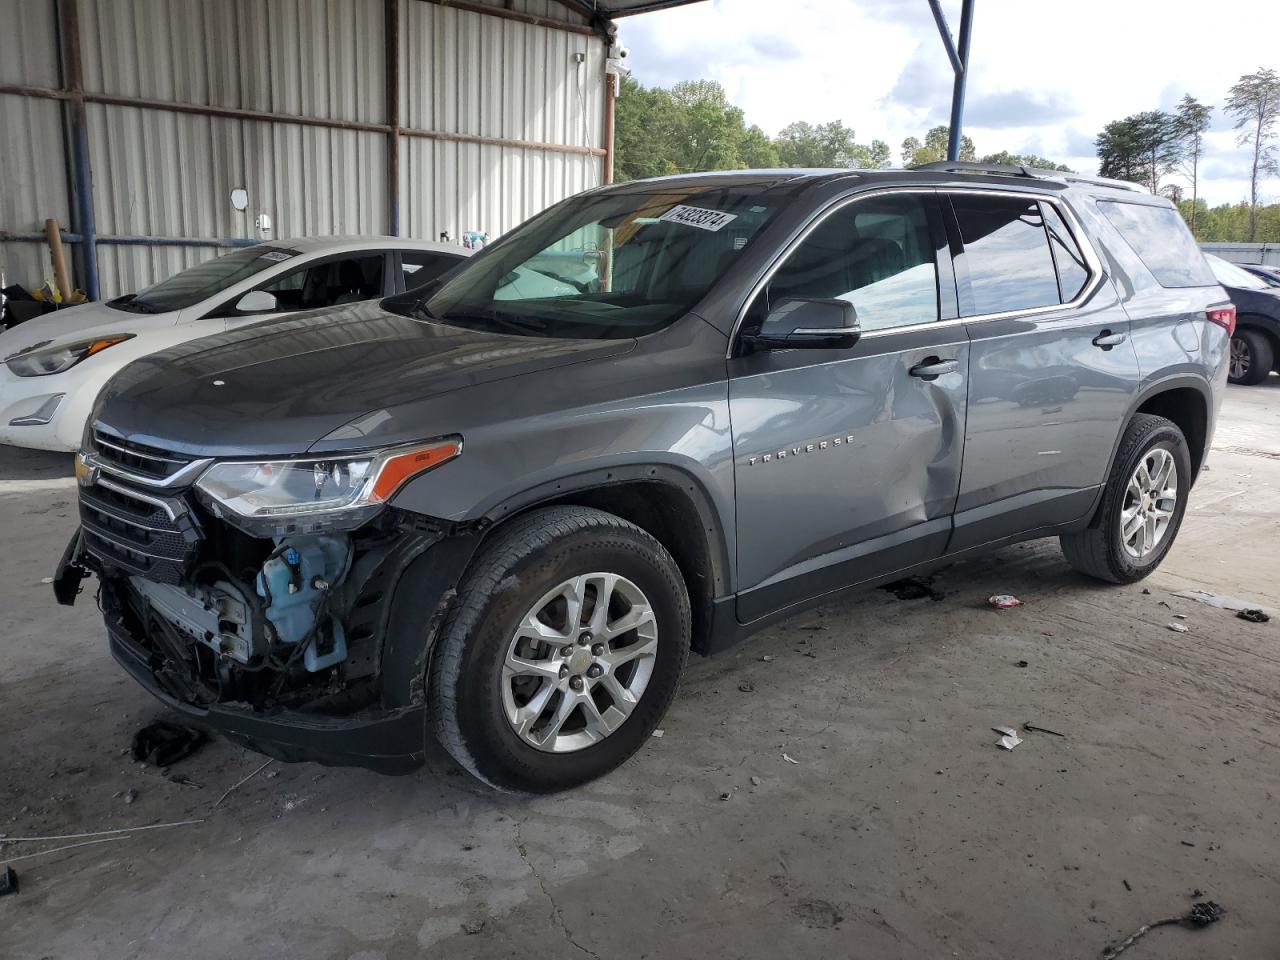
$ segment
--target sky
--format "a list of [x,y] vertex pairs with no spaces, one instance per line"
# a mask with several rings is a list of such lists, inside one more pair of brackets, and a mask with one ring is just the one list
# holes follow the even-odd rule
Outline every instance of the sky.
[[[1200,193],[1211,205],[1248,199],[1249,158],[1221,107],[1238,76],[1265,66],[1280,70],[1280,3],[1275,0],[1215,0],[1210,4],[1173,0],[1083,0],[1053,4],[1036,0],[975,0],[964,132],[974,140],[979,156],[991,152],[1036,153],[1090,174],[1098,169],[1093,142],[1107,122],[1147,109],[1173,110],[1185,92],[1215,108],[1201,168]],[[897,158],[902,140],[948,122],[953,75],[926,0],[710,0],[618,21],[634,77],[649,87],[696,79],[718,80],[748,120],[773,135],[792,121],[824,122],[839,119],[854,130],[858,141],[886,140]],[[954,34],[959,31],[960,0],[942,0]],[[1261,184],[1262,200],[1280,201],[1280,178]]]

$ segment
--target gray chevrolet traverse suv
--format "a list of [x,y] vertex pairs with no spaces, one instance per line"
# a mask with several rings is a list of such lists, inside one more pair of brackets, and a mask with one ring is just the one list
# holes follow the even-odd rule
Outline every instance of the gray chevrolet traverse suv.
[[54,578],[58,600],[72,603],[84,576],[96,574],[111,652],[128,673],[167,704],[271,756],[403,771],[421,763],[431,736],[475,776],[500,789],[548,793],[610,771],[646,742],[673,699],[690,650],[706,655],[848,587],[910,575],[1000,544],[1055,535],[1073,567],[1103,582],[1128,583],[1148,575],[1170,550],[1208,447],[1227,367],[1234,312],[1172,205],[1119,183],[1035,170],[942,164],[904,171],[753,171],[671,177],[591,190],[547,209],[433,285],[391,299],[280,319],[177,347],[130,364],[102,391],[77,460],[81,524]]

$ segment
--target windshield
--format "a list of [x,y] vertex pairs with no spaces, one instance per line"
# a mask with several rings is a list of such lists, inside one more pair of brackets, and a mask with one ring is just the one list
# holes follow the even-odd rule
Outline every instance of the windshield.
[[1241,268],[1215,255],[1207,254],[1206,258],[1217,281],[1224,286],[1246,289],[1259,290],[1269,290],[1270,286],[1266,282]]
[[527,336],[587,339],[615,339],[641,336],[659,330],[688,312],[743,252],[778,209],[772,202],[762,202],[759,184],[713,187],[656,183],[643,192],[611,192],[571,198],[526,223],[440,284],[388,306],[423,318],[469,328]]
[[184,309],[295,256],[298,251],[259,245],[235,250],[182,271],[136,294],[130,294],[109,302],[110,306],[130,312],[159,313]]

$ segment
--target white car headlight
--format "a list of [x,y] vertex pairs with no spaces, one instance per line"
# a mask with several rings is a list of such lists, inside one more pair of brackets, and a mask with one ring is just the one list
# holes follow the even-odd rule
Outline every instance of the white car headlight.
[[64,372],[85,359],[103,350],[132,338],[134,334],[115,334],[109,336],[85,340],[53,347],[41,343],[8,357],[5,362],[11,372],[20,377],[31,377],[49,375]]
[[194,484],[202,499],[216,516],[222,517],[229,511],[228,520],[253,533],[268,533],[287,527],[310,530],[355,528],[374,515],[407,480],[460,455],[462,443],[459,436],[424,443],[356,454],[264,461],[230,461],[213,464]]

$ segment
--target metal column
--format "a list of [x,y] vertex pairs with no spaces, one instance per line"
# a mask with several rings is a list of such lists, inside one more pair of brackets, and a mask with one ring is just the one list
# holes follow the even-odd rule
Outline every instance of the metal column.
[[940,5],[940,0],[929,0],[929,4],[954,72],[953,96],[951,108],[947,160],[954,161],[959,159],[967,81],[974,0],[963,0],[958,45],[953,38]]

